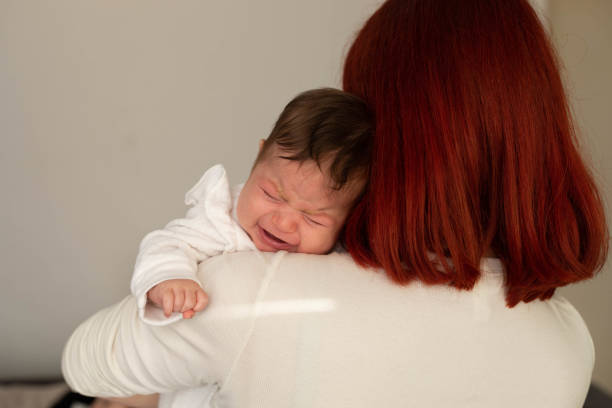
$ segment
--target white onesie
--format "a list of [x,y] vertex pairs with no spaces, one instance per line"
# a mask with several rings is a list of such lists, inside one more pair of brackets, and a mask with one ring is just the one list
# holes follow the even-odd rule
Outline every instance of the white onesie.
[[154,286],[169,279],[190,279],[201,285],[197,277],[198,264],[204,260],[221,253],[256,249],[250,238],[237,222],[236,205],[238,197],[243,185],[239,185],[231,190],[225,169],[222,165],[217,164],[206,171],[197,184],[186,193],[185,203],[191,207],[184,218],[171,221],[165,228],[151,232],[142,240],[131,283],[131,291],[137,299],[140,319],[151,325],[166,325],[182,319],[182,314],[174,312],[168,318],[163,314],[163,310],[147,303],[147,292]]

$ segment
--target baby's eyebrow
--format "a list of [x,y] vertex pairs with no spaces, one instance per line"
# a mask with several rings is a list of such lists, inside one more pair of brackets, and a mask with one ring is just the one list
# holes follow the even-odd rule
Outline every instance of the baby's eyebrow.
[[324,212],[330,209],[330,207],[325,207],[314,210],[301,210],[302,212],[307,214],[310,215],[327,215],[325,214],[319,214]]
[[273,182],[274,186],[276,189],[279,196],[283,201],[287,202],[288,200],[284,194],[284,190],[283,190],[282,186],[281,186],[275,182]]
[[[276,189],[279,196],[284,202],[288,202],[287,198],[284,194],[284,192],[282,184],[282,180],[270,180]],[[332,208],[330,207],[323,207],[313,210],[309,210],[303,209],[299,211],[309,215],[323,215],[327,216],[329,215],[323,212],[329,210]]]

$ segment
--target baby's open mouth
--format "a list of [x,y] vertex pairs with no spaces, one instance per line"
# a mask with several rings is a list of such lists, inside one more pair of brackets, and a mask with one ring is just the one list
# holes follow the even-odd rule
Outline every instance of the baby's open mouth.
[[288,244],[287,242],[277,237],[269,232],[265,229],[262,229],[265,235],[270,239],[280,244]]
[[292,251],[296,246],[278,237],[271,233],[267,230],[259,225],[257,225],[257,229],[259,237],[259,241],[263,246],[258,249],[265,251],[277,251],[281,250]]

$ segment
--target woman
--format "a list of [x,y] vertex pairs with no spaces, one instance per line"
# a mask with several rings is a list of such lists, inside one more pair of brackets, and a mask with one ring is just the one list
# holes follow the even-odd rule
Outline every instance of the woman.
[[[346,225],[345,242],[349,253],[320,256],[249,253],[228,254],[208,261],[205,272],[212,305],[193,320],[164,327],[143,326],[137,318],[135,301],[130,298],[88,319],[71,337],[62,360],[66,379],[76,390],[105,397],[163,392],[160,406],[199,406],[209,401],[212,406],[280,406],[578,407],[584,402],[594,361],[592,342],[581,318],[567,301],[553,294],[557,287],[592,277],[607,255],[607,232],[600,197],[576,149],[571,120],[553,51],[531,7],[523,0],[463,0],[459,1],[389,0],[367,21],[348,53],[344,73],[344,88],[366,99],[377,117],[369,188]],[[205,384],[217,384],[213,396],[198,391]],[[379,274],[354,263],[381,268]]]

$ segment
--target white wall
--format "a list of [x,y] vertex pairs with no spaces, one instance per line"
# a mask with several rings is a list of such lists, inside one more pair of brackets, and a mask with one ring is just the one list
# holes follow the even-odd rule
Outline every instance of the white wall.
[[[283,105],[299,91],[320,86],[339,86],[342,59],[353,34],[381,0],[264,0],[215,2],[191,0],[172,2],[157,0],[106,1],[56,0],[52,2],[28,0],[0,0],[0,280],[0,378],[58,376],[61,347],[74,327],[95,310],[125,297],[139,240],[147,232],[184,213],[183,195],[209,165],[223,161],[235,182],[246,177],[259,139],[266,136]],[[539,6],[554,5],[550,21],[585,41],[569,48],[562,36],[558,44],[567,63],[580,113],[598,171],[610,197],[611,167],[604,154],[611,151],[607,135],[610,100],[609,55],[610,32],[602,13],[610,13],[608,0],[575,3],[571,0],[538,1]],[[604,311],[610,312],[610,270],[592,282],[566,291],[584,315],[594,335],[598,353],[595,379],[612,390],[611,333]],[[583,9],[593,8],[593,25],[587,16],[576,28],[572,25]],[[580,57],[585,46],[589,50],[586,57]]]

